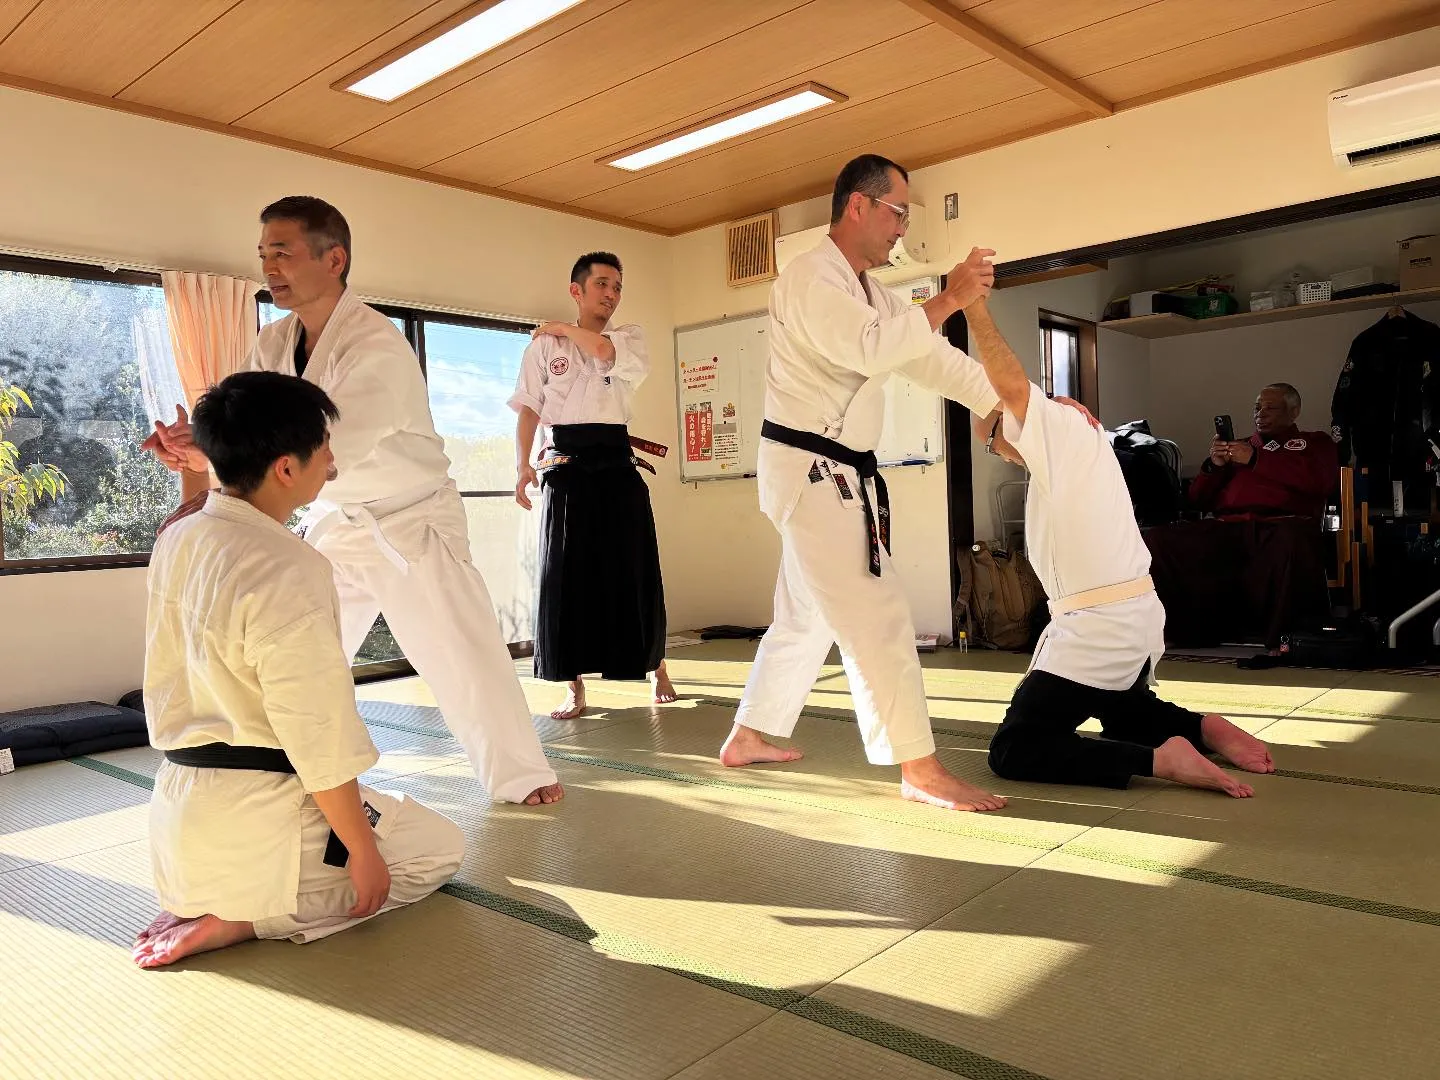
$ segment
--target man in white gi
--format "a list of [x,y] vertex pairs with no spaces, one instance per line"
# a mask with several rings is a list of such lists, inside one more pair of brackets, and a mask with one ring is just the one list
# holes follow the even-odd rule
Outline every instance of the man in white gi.
[[849,162],[835,182],[829,238],[788,266],[772,289],[765,417],[758,463],[761,508],[782,535],[782,554],[773,621],[763,640],[720,760],[730,766],[798,759],[800,751],[771,745],[762,736],[789,736],[831,646],[839,643],[868,760],[875,765],[900,765],[903,797],[951,809],[993,810],[1006,803],[946,771],[935,751],[911,614],[889,555],[889,507],[874,455],[883,425],[885,380],[896,371],[984,416],[997,400],[979,365],[935,333],[949,316],[983,298],[993,284],[993,268],[978,251],[949,274],[945,291],[921,306],[909,307],[870,280],[865,271],[884,264],[908,223],[908,174],[899,165],[873,154]]
[[[991,745],[988,759],[995,774],[1014,780],[1126,787],[1132,776],[1154,776],[1239,797],[1251,797],[1254,788],[1233,778],[1205,755],[1215,752],[1243,770],[1265,774],[1275,769],[1264,744],[1219,715],[1199,715],[1157,697],[1152,687],[1155,667],[1164,653],[1164,611],[1149,576],[1150,556],[1137,525],[1121,468],[1106,438],[1066,404],[1048,399],[1029,379],[981,301],[966,310],[969,331],[1000,402],[1000,410],[975,424],[991,451],[1030,470],[1025,519],[1026,551],[1049,597],[1052,619],[1037,645],[1031,664]],[[1102,723],[1103,739],[1082,737],[1075,730],[1092,716]]]
[[576,718],[586,710],[584,673],[611,679],[651,678],[655,703],[671,703],[677,698],[664,667],[665,609],[656,535],[648,488],[636,468],[654,469],[635,455],[628,430],[634,394],[649,373],[649,358],[639,325],[608,326],[620,302],[623,284],[620,260],[608,251],[581,255],[572,268],[569,292],[577,307],[577,323],[550,322],[536,329],[524,355],[510,407],[516,411],[517,504],[532,509],[528,490],[540,482],[531,459],[537,429],[547,429],[540,467],[544,474],[534,668],[537,679],[568,682],[569,694],[551,716],[561,720]]
[[[342,411],[332,437],[340,479],[325,486],[303,521],[307,541],[332,562],[341,603],[343,647],[353,659],[381,611],[412,665],[433,691],[445,720],[463,746],[476,774],[494,800],[534,804],[559,802],[564,792],[544,754],[483,579],[471,560],[466,518],[441,440],[434,430],[423,373],[409,344],[388,318],[358,300],[346,285],[350,261],[350,229],[339,211],[321,200],[305,196],[285,198],[263,210],[259,256],[274,304],[292,315],[263,328],[247,367],[302,376],[327,391]],[[146,444],[173,468],[183,468],[186,499],[207,487],[207,464],[196,450],[183,414],[180,423],[161,426]]]
[[330,565],[282,524],[335,476],[326,426],[338,413],[322,389],[296,378],[270,372],[234,374],[204,396],[196,408],[194,436],[222,482],[200,511],[166,527],[156,542],[149,570],[145,699],[150,742],[167,754],[156,776],[150,815],[151,864],[162,913],[135,941],[134,960],[147,969],[256,937],[307,941],[332,934],[378,913],[427,897],[453,874],[463,859],[464,835],[455,824],[407,796],[381,793],[359,785],[356,778],[379,758],[356,708],[350,666],[338,639],[339,608]]

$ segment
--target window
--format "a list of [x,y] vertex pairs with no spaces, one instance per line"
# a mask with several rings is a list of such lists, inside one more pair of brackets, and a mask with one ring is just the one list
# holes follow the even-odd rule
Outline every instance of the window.
[[1079,381],[1079,336],[1076,328],[1059,325],[1041,320],[1042,368],[1046,393],[1054,397],[1075,397]]
[[0,458],[0,481],[22,474],[36,466],[52,466],[64,474],[64,493],[42,496],[27,507],[8,498],[0,502],[0,568],[7,571],[144,564],[159,525],[179,501],[179,480],[139,447],[157,419],[170,419],[183,396],[170,349],[163,294],[158,275],[47,261],[0,257],[0,388],[18,386],[32,402],[15,410],[0,438],[14,448],[8,464]]
[[502,632],[511,644],[533,639],[533,610],[538,569],[538,511],[528,513],[514,502],[516,467],[515,416],[507,404],[519,372],[521,359],[530,339],[528,326],[449,316],[423,314],[421,335],[430,399],[437,432],[442,436],[465,507],[473,561],[485,578]]
[[1040,349],[1043,390],[1051,397],[1065,397],[1078,400],[1097,417],[1099,411],[1096,348],[1096,329],[1094,323],[1042,310],[1039,314]]

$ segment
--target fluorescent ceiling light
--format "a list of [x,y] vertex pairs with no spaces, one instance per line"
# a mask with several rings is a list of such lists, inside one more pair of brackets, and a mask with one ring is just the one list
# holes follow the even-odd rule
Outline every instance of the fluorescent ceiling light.
[[628,171],[637,171],[833,103],[846,100],[844,96],[813,83],[791,89],[695,127],[624,152],[620,155],[600,159],[600,163]]
[[392,101],[578,4],[582,0],[501,0],[494,5],[346,87],[349,91],[385,102]]

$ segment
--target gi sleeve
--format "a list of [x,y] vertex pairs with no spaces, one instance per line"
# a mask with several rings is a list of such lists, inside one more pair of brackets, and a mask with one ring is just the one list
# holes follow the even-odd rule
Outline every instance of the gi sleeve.
[[615,360],[604,373],[627,384],[633,391],[641,385],[649,374],[650,364],[642,330],[638,325],[630,324],[612,330],[607,330],[602,333],[611,343],[615,350]]
[[981,364],[936,334],[932,334],[932,348],[928,354],[898,368],[899,372],[916,383],[964,406],[977,416],[987,416],[998,404],[999,398],[990,383]]
[[817,269],[813,277],[797,286],[796,303],[784,305],[781,321],[801,345],[839,366],[870,377],[893,371],[910,362],[923,359],[931,354],[935,337],[925,313],[918,305],[898,313],[882,312],[851,293],[839,275],[839,269],[827,265]]
[[544,337],[533,338],[523,354],[514,391],[507,405],[517,413],[527,406],[538,415],[542,414],[544,393],[548,372]]
[[335,611],[316,607],[248,648],[250,662],[254,664],[266,716],[276,737],[289,758],[307,792],[327,791],[354,779],[376,763],[380,757],[356,709],[352,670],[341,646]]

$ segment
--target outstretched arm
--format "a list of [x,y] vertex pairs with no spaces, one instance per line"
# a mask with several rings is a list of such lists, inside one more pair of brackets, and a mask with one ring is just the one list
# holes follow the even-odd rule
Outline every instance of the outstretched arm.
[[1030,397],[1031,384],[1020,361],[998,330],[985,302],[982,298],[966,309],[967,324],[989,381],[1000,399],[1001,405],[1023,425]]

